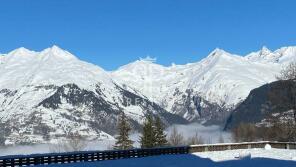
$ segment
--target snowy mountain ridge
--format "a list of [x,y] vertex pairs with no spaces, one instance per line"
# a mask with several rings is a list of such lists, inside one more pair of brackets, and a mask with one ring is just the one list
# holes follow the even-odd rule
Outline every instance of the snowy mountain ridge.
[[141,59],[121,67],[117,71],[108,72],[97,66],[80,60],[71,53],[55,46],[39,52],[31,51],[24,48],[20,48],[0,56],[0,125],[5,128],[6,142],[11,143],[42,142],[67,136],[74,133],[93,139],[111,138],[115,134],[117,118],[121,111],[126,113],[134,129],[139,129],[146,113],[160,116],[166,125],[179,123],[198,122],[206,124],[220,124],[224,122],[233,108],[246,98],[250,90],[273,81],[283,65],[295,60],[296,54],[295,47],[284,47],[273,52],[264,47],[261,51],[252,53],[244,57],[232,54],[220,49],[216,49],[205,58],[198,62],[184,65],[174,65],[167,67],[155,63],[155,59]]
[[152,102],[140,93],[127,86],[123,86],[113,80],[109,73],[97,66],[80,60],[70,53],[55,46],[39,52],[31,51],[24,48],[17,49],[1,57],[0,72],[0,134],[4,128],[6,143],[38,143],[50,140],[55,140],[59,138],[65,138],[72,134],[78,134],[89,139],[98,139],[111,138],[116,132],[117,117],[122,111],[126,113],[134,130],[138,130],[143,121],[144,115],[149,113],[153,115],[159,115],[166,125],[177,123],[187,123],[183,118],[169,113],[158,105]]
[[[296,59],[296,47],[283,47],[273,52],[264,47],[259,51],[251,53],[246,56],[241,56],[229,53],[221,49],[216,49],[205,58],[198,62],[184,65],[174,65],[167,67],[148,61],[139,60],[119,68],[111,73],[120,82],[133,87],[139,90],[151,100],[155,101],[174,114],[178,114],[189,120],[205,117],[209,111],[199,112],[205,108],[219,112],[232,108],[245,99],[251,90],[265,84],[276,80],[275,76],[279,73],[280,69],[286,64]],[[204,103],[209,103],[216,106],[214,108]]]
[[[110,79],[109,74],[99,67],[89,63],[83,62],[78,59],[70,53],[61,49],[56,46],[52,47],[39,52],[30,51],[24,48],[20,48],[13,51],[5,55],[2,59],[2,64],[0,67],[2,75],[0,77],[0,83],[1,87],[10,88],[18,88],[23,86],[23,84],[39,85],[48,84],[62,85],[63,84],[72,83],[74,78],[74,82],[85,88],[89,88],[93,84],[101,81],[111,83],[112,81]],[[90,73],[88,76],[83,76],[84,72]],[[58,79],[57,76],[64,76]]]
[[279,64],[285,63],[291,61],[291,59],[295,59],[296,47],[291,46],[289,47],[283,47],[279,49],[278,49],[273,52],[266,47],[264,46],[260,51],[254,52],[251,53],[245,56],[248,60],[255,62],[270,63],[281,63]]

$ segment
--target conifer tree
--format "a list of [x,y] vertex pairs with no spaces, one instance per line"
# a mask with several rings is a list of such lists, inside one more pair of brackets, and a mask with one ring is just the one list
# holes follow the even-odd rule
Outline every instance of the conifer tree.
[[141,148],[153,148],[155,145],[155,132],[153,124],[153,119],[151,115],[147,115],[146,118],[145,122],[144,122],[142,134],[141,139],[140,137]]
[[158,147],[164,146],[168,145],[168,142],[166,138],[166,135],[164,131],[164,126],[160,118],[158,117],[156,117],[155,122],[155,146]]
[[0,146],[4,146],[5,144],[5,128],[4,124],[0,123]]
[[123,111],[120,116],[119,122],[118,125],[119,134],[120,135],[116,136],[116,142],[114,148],[115,149],[119,149],[123,150],[125,149],[129,149],[133,148],[133,141],[129,139],[129,134],[131,130],[131,128],[126,117],[125,113]]

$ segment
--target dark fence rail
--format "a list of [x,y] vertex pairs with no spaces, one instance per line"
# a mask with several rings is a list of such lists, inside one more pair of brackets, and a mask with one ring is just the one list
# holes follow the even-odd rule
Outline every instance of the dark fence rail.
[[159,155],[178,154],[186,154],[194,152],[216,151],[229,150],[239,149],[258,148],[264,148],[266,144],[270,144],[273,148],[288,149],[296,149],[296,143],[276,142],[250,142],[248,143],[229,143],[205,145],[196,145],[177,147],[169,147],[146,149],[117,150],[107,151],[88,151],[78,152],[60,153],[42,154],[24,155],[6,156],[0,157],[0,167],[5,167],[28,166],[40,165],[57,164],[61,164],[81,162],[90,162],[108,160],[113,160],[127,158],[137,158],[142,157]]
[[90,162],[107,160],[111,160],[127,158],[136,158],[150,156],[158,155],[177,154],[185,154],[189,153],[189,149],[188,145],[183,147],[166,147],[162,148],[144,149],[119,150],[105,151],[87,151],[79,152],[63,153],[41,154],[28,155],[8,156],[0,157],[0,167],[28,166],[37,165],[60,164],[80,162]]

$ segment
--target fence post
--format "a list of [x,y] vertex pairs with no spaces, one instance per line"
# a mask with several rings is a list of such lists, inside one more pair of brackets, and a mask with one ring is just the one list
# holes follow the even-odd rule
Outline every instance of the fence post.
[[288,142],[286,145],[286,149],[290,149],[290,146]]
[[4,159],[3,162],[3,166],[6,166],[7,165],[6,161],[8,160]]
[[11,159],[10,162],[12,167],[16,166],[15,165],[15,159]]
[[206,146],[204,151],[207,152],[208,151],[208,147]]

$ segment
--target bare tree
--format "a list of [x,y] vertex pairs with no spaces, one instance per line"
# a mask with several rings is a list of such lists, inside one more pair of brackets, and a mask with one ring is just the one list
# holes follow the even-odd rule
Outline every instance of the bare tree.
[[169,138],[168,140],[170,145],[175,146],[179,146],[184,144],[184,138],[182,134],[178,132],[177,128],[174,126],[171,133],[170,134]]
[[289,64],[281,70],[279,76],[277,76],[275,77],[279,80],[295,80],[296,78],[296,62],[292,62]]
[[212,143],[212,138],[209,136],[206,142],[206,144],[212,144],[213,142]]
[[50,149],[51,152],[67,152],[78,151],[82,151],[86,148],[87,144],[86,140],[81,136],[79,134],[75,133],[76,134],[69,134],[65,140],[60,140],[58,143],[51,146]]
[[201,138],[196,130],[195,134],[187,139],[187,143],[188,145],[192,145],[203,144],[204,143],[202,137]]
[[83,151],[87,145],[87,144],[84,138],[78,134],[70,134],[70,135],[66,143],[65,148],[66,151]]
[[224,139],[223,135],[221,133],[218,140],[218,143],[224,143],[225,142]]
[[258,138],[258,132],[257,128],[254,124],[246,123],[240,123],[236,128],[232,130],[233,138],[236,142],[252,142],[257,140]]
[[49,151],[53,153],[57,153],[66,152],[64,148],[64,146],[66,142],[63,140],[59,140],[58,142],[54,144],[50,144],[49,147]]

